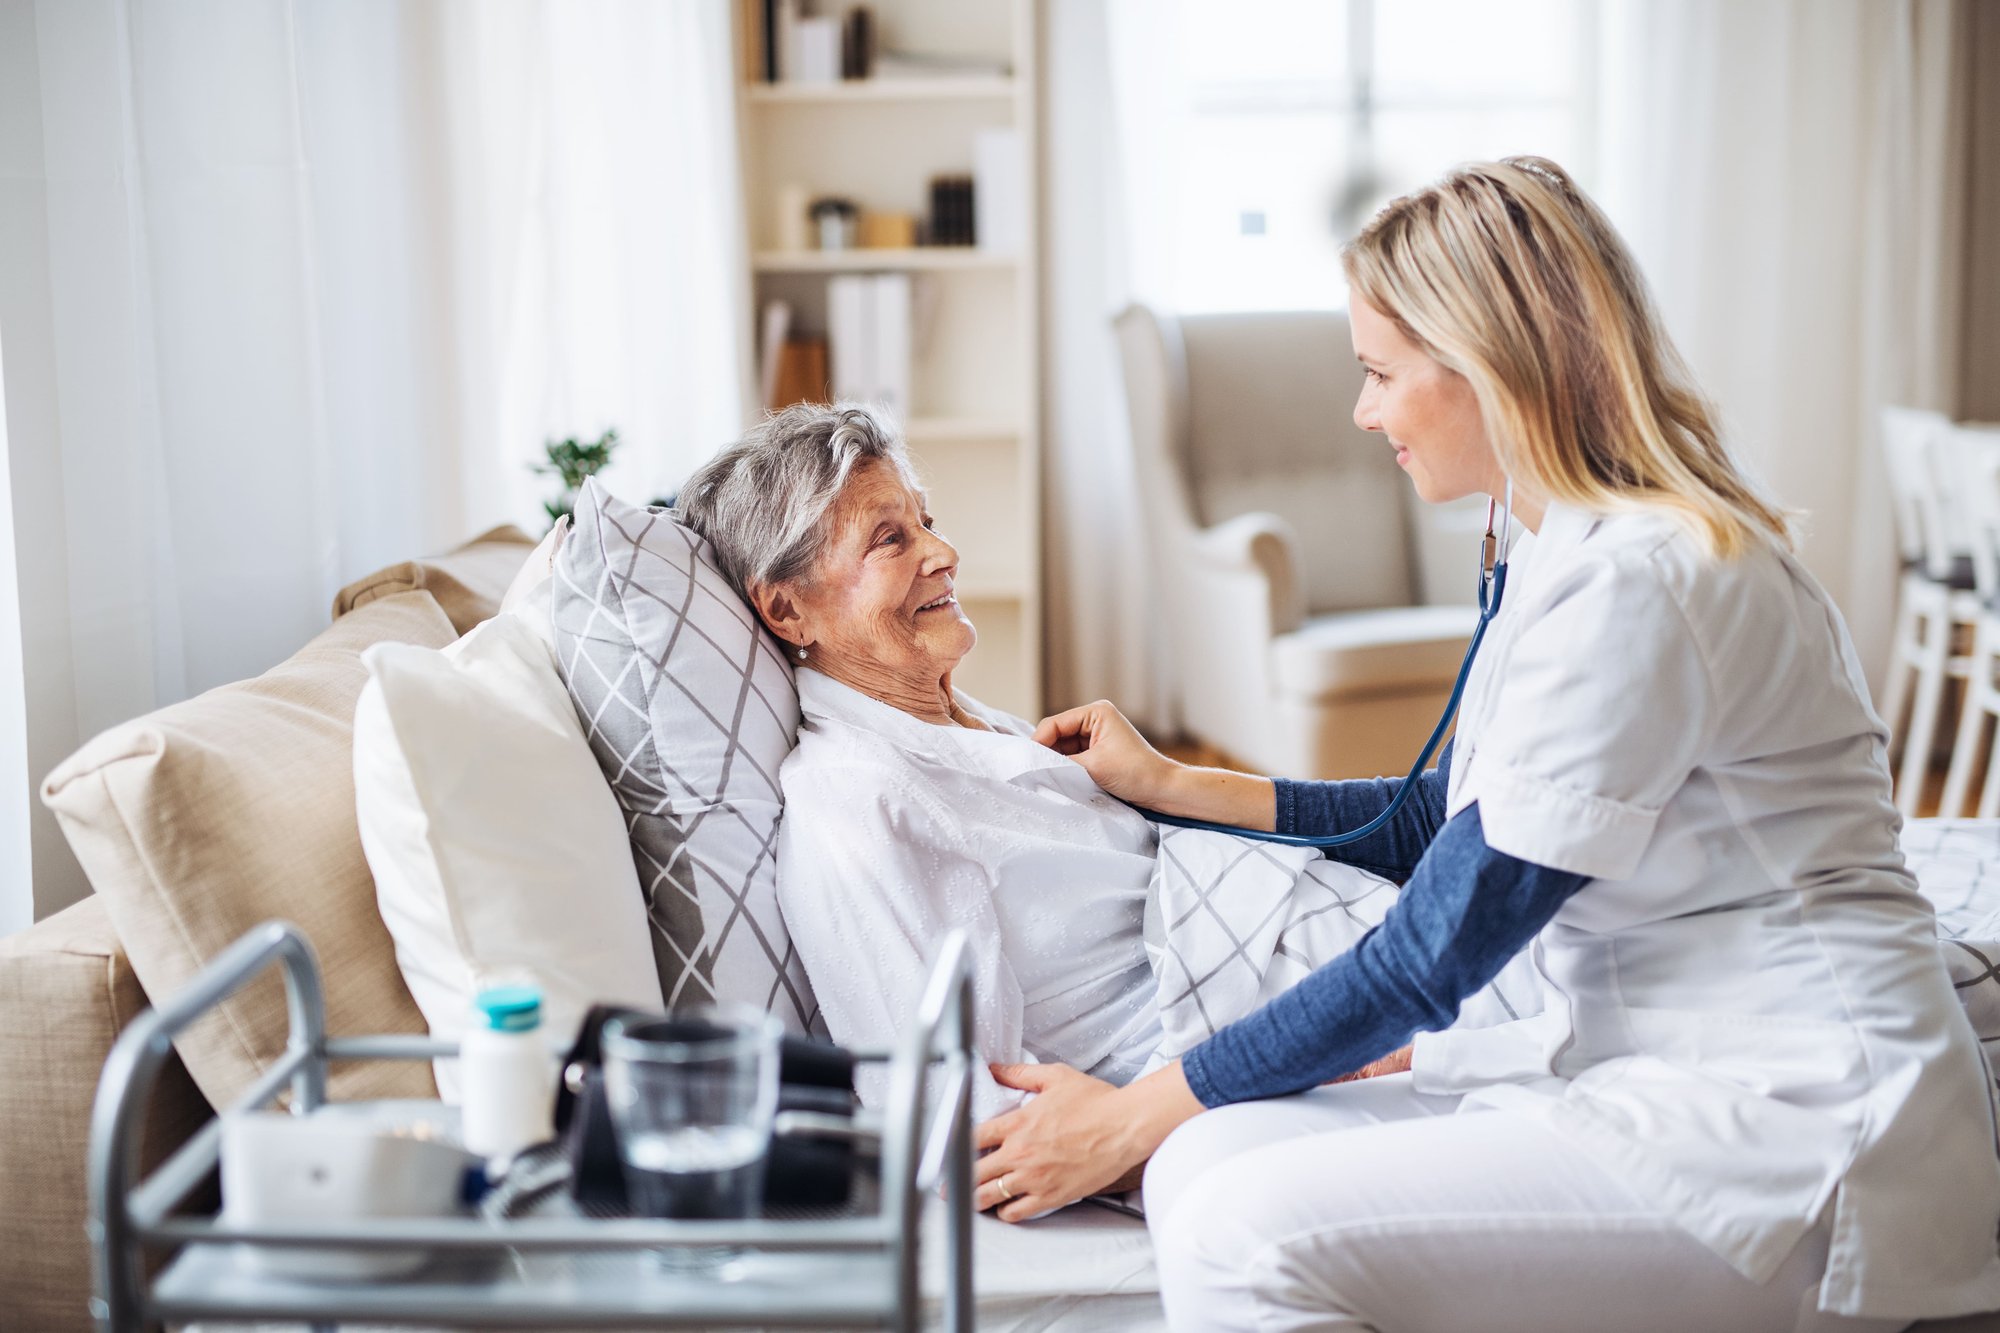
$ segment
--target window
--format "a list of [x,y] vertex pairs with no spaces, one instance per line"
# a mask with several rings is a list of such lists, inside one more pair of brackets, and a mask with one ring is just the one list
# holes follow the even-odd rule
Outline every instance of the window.
[[1339,307],[1346,302],[1338,248],[1379,205],[1460,161],[1519,153],[1545,154],[1587,179],[1588,104],[1582,61],[1589,48],[1586,0],[1216,0],[1184,0],[1178,50],[1187,133],[1175,173],[1167,249],[1172,302],[1181,311]]

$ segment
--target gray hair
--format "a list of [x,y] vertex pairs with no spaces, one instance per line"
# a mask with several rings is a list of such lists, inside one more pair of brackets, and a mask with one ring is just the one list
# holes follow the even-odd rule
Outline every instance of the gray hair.
[[846,402],[834,404],[797,404],[773,413],[691,476],[678,496],[677,511],[682,521],[710,543],[720,569],[746,598],[752,584],[784,584],[810,579],[831,536],[829,517],[839,495],[857,468],[876,461],[889,463],[913,488],[917,483],[904,445],[894,426],[868,406]]

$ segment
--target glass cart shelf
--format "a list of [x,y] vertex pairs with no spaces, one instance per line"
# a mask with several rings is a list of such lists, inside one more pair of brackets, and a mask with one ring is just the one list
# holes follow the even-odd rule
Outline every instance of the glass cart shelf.
[[[295,1114],[324,1103],[327,1063],[339,1059],[425,1059],[456,1054],[453,1044],[408,1037],[328,1038],[318,961],[297,927],[272,921],[236,941],[166,1005],[143,1012],[122,1034],[107,1062],[94,1109],[90,1152],[91,1236],[96,1259],[94,1313],[114,1333],[171,1323],[288,1320],[329,1327],[341,1322],[493,1327],[852,1327],[915,1330],[921,1315],[918,1250],[923,1202],[942,1184],[946,1211],[944,1327],[964,1333],[971,1329],[970,983],[962,934],[948,936],[930,975],[914,1026],[894,1051],[857,1053],[860,1060],[887,1063],[889,1091],[879,1129],[879,1174],[846,1212],[725,1222],[593,1218],[582,1214],[559,1188],[504,1216],[392,1219],[249,1229],[173,1211],[216,1169],[221,1121],[213,1121],[142,1181],[136,1175],[145,1101],[179,1031],[273,964],[282,964],[290,1022],[287,1049],[234,1109],[263,1108],[289,1085]],[[248,1260],[258,1247],[427,1252],[433,1257],[417,1273],[378,1281],[312,1282],[269,1275]],[[662,1266],[658,1251],[679,1246],[732,1246],[749,1251],[731,1265],[727,1281]],[[143,1259],[148,1247],[178,1251],[150,1282]],[[780,1132],[817,1132],[812,1116],[781,1117]]]

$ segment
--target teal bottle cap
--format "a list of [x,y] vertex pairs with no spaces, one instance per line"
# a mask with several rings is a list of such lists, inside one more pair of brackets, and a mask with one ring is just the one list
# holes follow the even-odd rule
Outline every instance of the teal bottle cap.
[[478,993],[474,1003],[489,1028],[500,1031],[522,1031],[537,1028],[540,1022],[541,995],[535,986],[510,985],[487,989]]

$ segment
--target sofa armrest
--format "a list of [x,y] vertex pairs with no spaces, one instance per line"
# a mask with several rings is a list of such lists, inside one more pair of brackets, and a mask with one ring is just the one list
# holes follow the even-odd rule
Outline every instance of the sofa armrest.
[[[25,1330],[93,1329],[89,1308],[91,1261],[86,1232],[86,1165],[91,1111],[102,1066],[119,1032],[147,1003],[99,898],[92,897],[0,942],[0,1050],[0,1294],[0,1300]],[[212,1113],[176,1056],[162,1073],[144,1124],[142,1168],[149,1170],[196,1131]]]
[[1192,546],[1198,561],[1219,572],[1255,574],[1265,581],[1272,636],[1291,632],[1303,622],[1304,612],[1299,571],[1299,541],[1290,524],[1276,514],[1261,511],[1242,514],[1196,533]]

